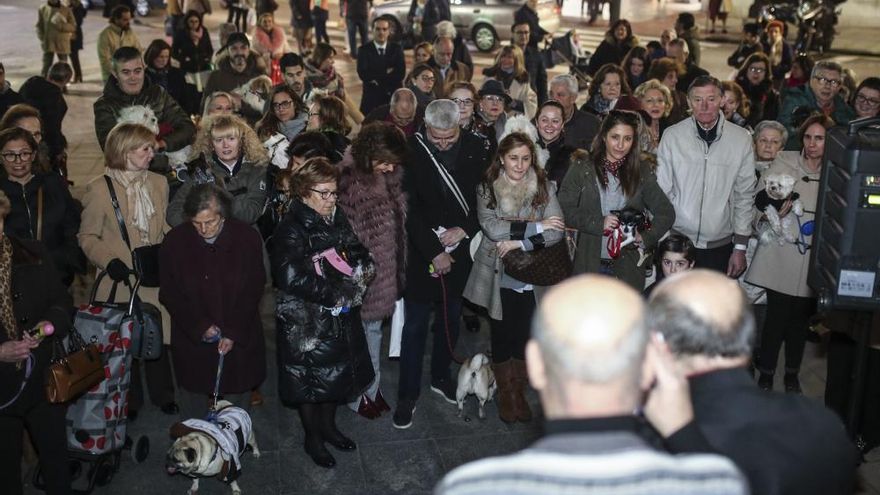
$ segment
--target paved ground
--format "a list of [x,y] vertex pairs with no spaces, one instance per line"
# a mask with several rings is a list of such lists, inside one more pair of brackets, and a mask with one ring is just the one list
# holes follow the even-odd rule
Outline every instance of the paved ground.
[[[275,397],[276,380],[272,373],[263,388],[267,403],[252,413],[263,458],[244,457],[245,471],[240,483],[245,493],[310,493],[356,494],[389,493],[413,494],[428,493],[445,471],[472,459],[514,451],[530,443],[539,433],[539,422],[509,426],[499,421],[494,403],[489,405],[487,421],[476,420],[474,403],[470,402],[470,423],[457,417],[455,408],[428,391],[419,403],[413,428],[403,431],[392,429],[390,415],[370,422],[343,409],[338,412],[339,423],[360,445],[355,453],[335,453],[339,465],[331,471],[315,467],[301,449],[302,433],[296,413],[281,406]],[[77,195],[86,182],[102,172],[102,158],[95,139],[91,106],[102,89],[95,52],[97,34],[106,22],[94,9],[85,20],[85,48],[82,55],[87,82],[71,87],[67,98],[70,109],[63,128],[70,143],[70,170]],[[130,429],[131,435],[146,435],[154,446],[147,462],[137,465],[124,452],[122,467],[110,485],[95,491],[102,494],[143,493],[184,493],[189,484],[184,478],[167,476],[162,466],[168,444],[167,427],[178,418],[166,416],[153,407],[146,407]],[[35,0],[4,0],[0,6],[0,59],[6,66],[7,77],[16,88],[28,77],[39,71],[40,51],[32,30],[35,16]],[[624,2],[623,15],[633,21],[634,31],[644,40],[655,39],[663,29],[671,26],[678,11],[699,11],[699,4],[629,0]],[[704,66],[716,75],[727,76],[726,58],[734,48],[734,36],[719,36],[703,43]],[[815,346],[808,346],[802,379],[806,395],[820,400],[824,389],[824,361]],[[589,49],[594,49],[603,36],[604,26],[588,28],[576,18],[579,4],[569,3],[562,12],[568,16],[559,32],[576,28]],[[837,54],[832,57],[857,71],[859,75],[880,74],[879,58],[857,54]],[[462,356],[488,348],[488,324],[478,334],[465,334],[456,352]],[[840,46],[869,52],[863,27],[841,27]],[[274,333],[270,295],[265,297],[263,311],[270,369],[274,370]],[[161,34],[161,18],[153,16],[134,27],[144,45]],[[361,89],[351,60],[341,55],[336,64],[356,99]],[[382,379],[387,398],[393,403],[398,364],[383,359]],[[861,470],[867,484],[864,493],[880,494],[880,464],[867,464]],[[217,482],[202,483],[203,493],[228,493],[227,489]],[[332,20],[330,28],[333,45],[343,47],[346,41]],[[492,64],[491,55],[473,53],[478,69]],[[278,15],[281,22],[289,18],[286,1]],[[223,14],[215,14],[206,21],[209,26],[216,26]]]

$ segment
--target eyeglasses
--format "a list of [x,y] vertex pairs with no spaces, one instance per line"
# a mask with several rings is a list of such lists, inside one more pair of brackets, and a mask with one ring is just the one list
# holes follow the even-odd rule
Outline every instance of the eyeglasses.
[[749,67],[748,70],[753,73],[765,73],[766,71],[766,69],[762,67]]
[[451,100],[457,104],[457,105],[462,106],[469,107],[473,106],[475,100],[468,98],[463,99],[459,98],[454,98]]
[[835,88],[839,87],[843,82],[839,79],[832,79],[821,76],[814,76],[813,79],[824,85],[830,85]]
[[324,190],[310,189],[310,191],[314,192],[320,195],[321,200],[328,200],[331,196],[335,199],[339,197],[338,191],[330,191]]
[[277,102],[273,102],[272,107],[276,110],[280,110],[284,109],[285,110],[291,108],[293,101],[291,100],[285,100],[287,101]]
[[423,75],[418,78],[424,82],[433,82],[435,81],[435,77],[430,75]]
[[309,118],[314,117],[320,116],[318,112],[309,112],[308,115]]
[[494,95],[486,95],[481,98],[484,100],[486,100],[490,102],[496,103],[504,101],[504,98],[500,96]]
[[32,151],[10,152],[6,152],[0,153],[4,161],[8,163],[23,162],[29,162],[34,154]]
[[867,104],[871,106],[880,106],[880,99],[870,98],[862,94],[857,94],[855,99],[857,103]]

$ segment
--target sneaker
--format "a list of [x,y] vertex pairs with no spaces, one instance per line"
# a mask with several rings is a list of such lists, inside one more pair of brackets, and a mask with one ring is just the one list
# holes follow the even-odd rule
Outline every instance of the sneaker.
[[430,389],[444,398],[449,404],[457,404],[456,395],[457,392],[455,383],[451,379],[436,380],[438,379],[432,380]]
[[397,429],[406,429],[412,426],[412,419],[415,408],[415,401],[406,399],[400,399],[393,416],[393,427]]

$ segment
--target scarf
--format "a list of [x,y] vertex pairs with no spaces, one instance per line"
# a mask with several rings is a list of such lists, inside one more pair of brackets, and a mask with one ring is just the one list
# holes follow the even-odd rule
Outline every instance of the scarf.
[[783,39],[781,38],[770,45],[770,50],[769,57],[771,64],[771,66],[775,67],[781,64],[783,52]]
[[290,120],[285,122],[279,122],[278,127],[278,131],[282,133],[289,141],[291,141],[306,128],[308,116],[304,113],[301,113]]
[[609,172],[615,177],[619,179],[619,170],[626,160],[626,157],[616,161],[610,161],[606,158],[603,158],[602,175],[600,179],[602,183],[603,189],[607,189],[608,185],[608,174]]
[[613,103],[617,100],[607,100],[602,97],[599,93],[596,93],[590,101],[590,105],[598,114],[603,115],[608,113],[612,109]]
[[130,171],[114,169],[107,169],[105,174],[120,184],[124,188],[128,206],[128,215],[125,219],[127,224],[133,225],[137,231],[142,245],[147,245],[151,244],[149,236],[149,221],[156,212],[153,202],[147,191],[147,170],[137,171]]
[[0,233],[0,323],[5,329],[8,340],[11,341],[18,339],[18,335],[13,309],[11,287],[12,245],[9,237]]

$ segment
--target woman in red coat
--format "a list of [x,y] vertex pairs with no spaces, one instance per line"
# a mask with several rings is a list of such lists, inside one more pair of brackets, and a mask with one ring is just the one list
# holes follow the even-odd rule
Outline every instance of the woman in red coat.
[[265,344],[259,312],[259,304],[266,281],[262,250],[262,240],[258,232],[247,224],[232,218],[232,197],[215,183],[193,186],[187,195],[183,211],[188,220],[171,230],[165,237],[160,253],[160,300],[170,312],[172,357],[180,390],[181,413],[183,417],[203,417],[209,397],[214,391],[219,354],[225,355],[219,394],[241,408],[250,409],[250,391],[261,384],[266,374]]

